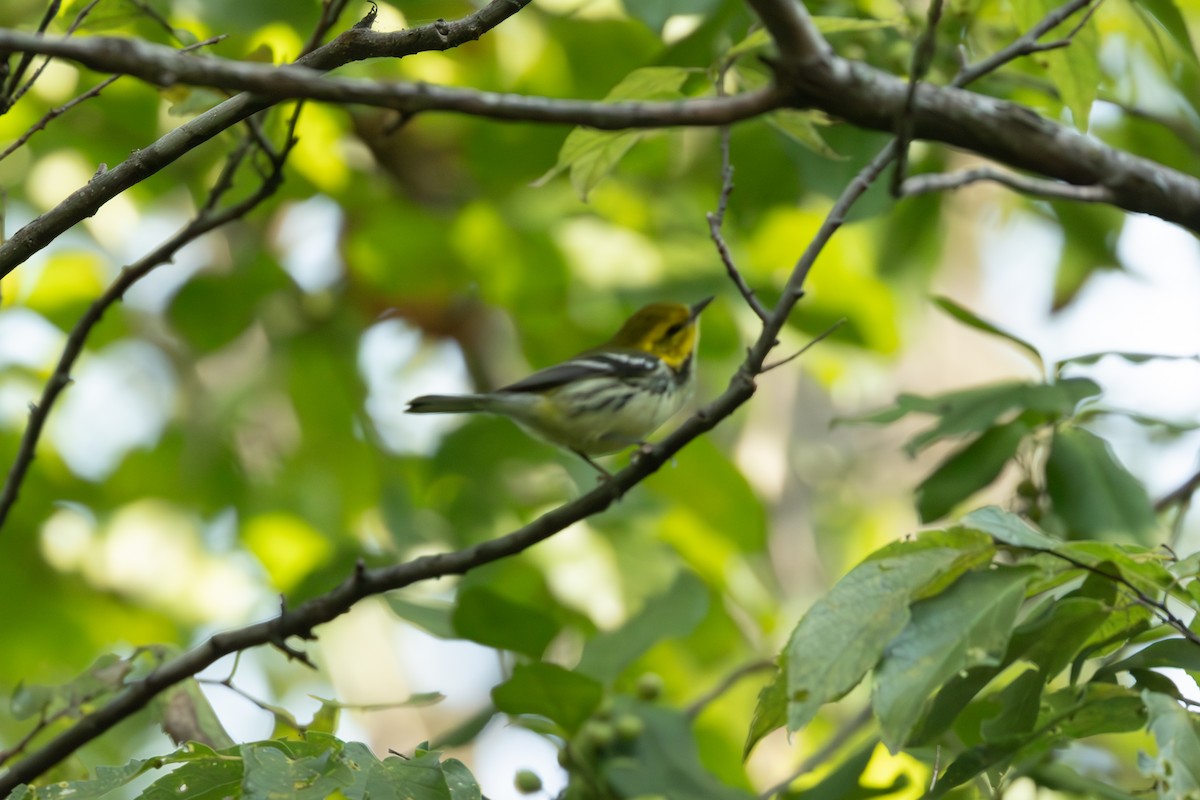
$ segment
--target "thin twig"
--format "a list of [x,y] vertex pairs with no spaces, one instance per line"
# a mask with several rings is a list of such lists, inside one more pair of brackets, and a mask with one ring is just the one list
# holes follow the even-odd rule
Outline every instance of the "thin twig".
[[[0,154],[0,161],[8,157],[31,139],[33,135],[46,128],[51,121],[83,102],[99,95],[104,89],[123,76],[114,75],[109,77],[87,91],[59,106],[50,110],[32,125],[4,150]],[[224,39],[226,35],[222,34],[180,49],[183,53],[216,43]],[[94,0],[93,5],[100,1]],[[36,79],[36,74],[31,81]]]
[[[0,248],[0,278],[10,272],[80,221],[93,215],[110,200],[246,118],[274,104],[274,99],[251,94],[242,94],[218,105],[134,152],[129,158],[74,192],[59,204],[19,229]],[[424,25],[388,33],[365,30],[347,31],[296,62],[323,71],[357,60],[375,57],[398,58],[420,52],[450,49],[479,38],[528,5],[531,0],[490,0],[485,6],[462,17],[438,26]],[[0,36],[13,31],[0,30]]]
[[[3,97],[0,97],[0,112],[6,111],[17,102],[41,74],[50,59],[48,58],[29,80],[22,85],[23,77],[34,59],[34,52],[23,52],[16,68],[9,74],[7,86],[3,88]],[[36,36],[42,37],[59,10],[61,5],[61,0],[50,0],[36,30]]]
[[871,708],[867,707],[837,730],[834,734],[821,748],[808,758],[788,777],[759,795],[759,800],[769,800],[785,790],[797,779],[819,767],[831,758],[871,720]]
[[974,64],[964,67],[951,82],[952,86],[961,88],[1016,59],[1038,51],[1041,47],[1040,40],[1044,35],[1080,10],[1088,6],[1096,0],[1070,0],[1067,3],[1053,10],[1031,28],[1005,48]]
[[0,161],[6,158],[25,144],[38,132],[45,129],[51,121],[77,105],[100,94],[102,90],[121,78],[121,75],[112,75],[90,89],[59,106],[50,110],[31,126],[0,153]]
[[1181,505],[1189,502],[1195,493],[1200,490],[1200,471],[1197,471],[1179,486],[1156,501],[1154,507],[1155,513],[1160,513],[1175,505]]
[[818,343],[825,339],[847,322],[846,318],[841,318],[831,326],[802,347],[796,352],[778,361],[766,364],[762,367],[761,372],[764,373],[775,369],[789,363],[802,355]]
[[301,57],[315,50],[320,46],[325,35],[336,25],[337,21],[347,4],[348,0],[323,0],[321,16],[308,41],[301,52]]
[[735,685],[743,679],[756,673],[769,670],[775,670],[777,666],[774,660],[760,660],[745,664],[732,671],[715,686],[688,705],[683,713],[687,717],[693,719],[698,716],[710,704],[727,692]]
[[936,49],[936,34],[943,10],[943,0],[933,0],[929,4],[925,29],[912,54],[908,87],[903,108],[897,120],[895,131],[898,152],[892,175],[890,190],[893,197],[901,197],[901,187],[907,173],[908,151],[914,132],[913,114],[917,89],[931,66]]
[[[728,275],[744,299],[760,320],[766,320],[769,313],[736,266],[722,231],[729,200],[734,188],[733,176],[734,172],[731,160],[731,126],[725,125],[720,128],[719,135],[721,158],[721,173],[722,183],[716,211],[709,212],[706,216],[711,237]],[[717,97],[725,96],[725,80],[733,61],[726,61],[720,68],[715,82]]]
[[[247,198],[220,211],[215,210],[216,202],[232,185],[232,170],[227,166],[200,212],[179,231],[137,262],[124,268],[119,276],[99,298],[93,302],[70,333],[56,368],[45,385],[39,401],[31,406],[28,424],[0,495],[0,529],[4,526],[36,453],[36,447],[51,409],[60,394],[72,381],[70,374],[92,330],[111,306],[121,299],[131,286],[154,269],[170,261],[183,246],[204,234],[244,215],[276,191],[282,180],[281,167],[262,182],[256,191]],[[230,157],[230,162],[240,163],[246,152],[240,146]],[[291,148],[289,143],[283,153]]]
[[1189,641],[1200,646],[1200,635],[1191,629],[1188,624],[1172,612],[1165,602],[1156,600],[1145,593],[1121,574],[1115,574],[1078,560],[1068,555],[1051,549],[1039,548],[1027,548],[1032,552],[1043,553],[1067,562],[1078,568],[1120,584],[1132,592],[1137,601],[1151,611],[1164,623],[1173,628]]
[[915,176],[906,179],[900,187],[899,196],[909,196],[938,191],[954,190],[983,181],[995,182],[1019,192],[1033,196],[1084,202],[1111,203],[1115,196],[1110,188],[1098,185],[1076,185],[1029,177],[985,166],[948,173],[934,173]]

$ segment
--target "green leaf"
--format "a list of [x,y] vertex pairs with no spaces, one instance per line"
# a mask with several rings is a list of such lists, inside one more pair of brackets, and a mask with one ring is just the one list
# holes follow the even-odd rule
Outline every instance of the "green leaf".
[[883,741],[894,754],[900,750],[933,692],[951,677],[969,668],[982,665],[998,665],[1004,655],[1031,573],[1026,569],[1010,568],[966,574],[942,594],[915,604],[911,610],[912,620],[887,647],[882,660],[875,670],[872,705],[880,724]]
[[1105,800],[1144,800],[1137,795],[1122,791],[1109,782],[1080,775],[1069,766],[1058,763],[1038,765],[1034,768],[1030,775],[1037,784],[1051,790],[1079,796],[1101,798]]
[[120,767],[98,766],[95,771],[95,777],[85,780],[61,781],[41,786],[29,793],[29,797],[35,797],[39,800],[73,800],[77,797],[81,800],[97,800],[120,788],[144,773],[153,766],[150,760],[134,759]]
[[[536,186],[544,185],[563,171],[569,170],[572,185],[583,200],[598,183],[610,173],[624,156],[647,133],[640,131],[601,131],[580,127],[571,131],[560,149],[556,164],[533,184]],[[682,67],[647,67],[631,71],[604,99],[611,102],[634,100],[683,100],[682,87],[690,72]]]
[[1133,5],[1169,35],[1179,52],[1193,65],[1198,63],[1197,54],[1189,30],[1187,22],[1176,3],[1171,0],[1136,0]]
[[242,746],[244,769],[241,796],[247,800],[271,800],[283,796],[306,800],[322,800],[335,792],[352,785],[354,781],[353,771],[342,761],[340,747],[312,755],[295,758],[274,742]]
[[984,720],[981,726],[981,733],[986,741],[995,742],[1030,733],[1037,723],[1045,678],[1037,668],[1029,664],[1031,668],[1024,670],[1006,686],[992,696],[999,707],[999,713]]
[[1071,378],[1051,384],[1020,382],[1005,382],[917,400],[909,395],[898,402],[907,410],[938,415],[940,419],[934,427],[915,436],[906,446],[910,454],[915,454],[927,446],[944,438],[982,432],[996,424],[1002,416],[1011,413],[1032,413],[1045,416],[1050,421],[1072,414],[1081,401],[1100,394],[1100,387],[1092,380],[1081,378]]
[[224,800],[224,798],[240,796],[244,772],[242,759],[212,759],[186,764],[157,780],[139,796],[139,800],[176,800],[185,796],[192,800]]
[[473,780],[453,759],[439,764],[439,754],[418,749],[412,758],[406,759],[393,756],[380,761],[365,745],[351,741],[342,748],[340,763],[346,767],[353,782],[339,790],[349,800],[371,800],[382,797],[400,797],[406,800],[473,800],[480,795],[470,793]]
[[1149,542],[1156,527],[1156,520],[1153,508],[1145,489],[1114,457],[1105,441],[1082,428],[1069,428],[1055,432],[1046,466],[1046,487],[1053,512],[1065,523],[1070,539],[1116,538],[1144,543]]
[[788,707],[786,686],[787,670],[786,650],[778,657],[778,669],[771,682],[765,685],[759,692],[756,705],[743,749],[743,759],[748,756],[753,749],[762,738],[786,724]]
[[795,628],[786,648],[787,668],[788,728],[795,731],[809,722],[823,704],[839,698],[851,690],[878,661],[886,646],[909,621],[909,602],[940,590],[966,571],[990,560],[993,550],[990,537],[963,531],[927,532],[914,541],[898,542],[878,551],[843,577],[827,594],[816,602]]
[[451,758],[442,762],[441,767],[445,780],[450,792],[451,800],[482,800],[481,790],[474,777],[466,766],[459,760]]
[[818,128],[831,124],[829,118],[822,112],[809,110],[783,109],[766,115],[767,122],[774,128],[811,151],[823,157],[836,160],[844,160],[845,157],[836,152],[825,140]]
[[1023,350],[1030,356],[1041,372],[1045,372],[1045,364],[1039,350],[1031,343],[983,319],[946,296],[935,296],[932,301],[940,308],[958,321],[970,327],[985,333],[1002,338],[1016,345]]
[[1194,672],[1200,672],[1200,645],[1183,638],[1173,638],[1152,643],[1131,656],[1121,660],[1104,666],[1096,672],[1095,679],[1103,679],[1122,671],[1168,667],[1178,668]]
[[988,506],[969,513],[962,520],[963,526],[989,534],[1002,543],[1021,548],[1053,550],[1061,542],[1040,531],[1027,521],[1019,516],[995,506]]
[[617,629],[596,635],[585,644],[577,670],[606,683],[612,682],[641,655],[663,639],[683,637],[691,633],[706,615],[709,605],[709,594],[703,583],[690,572],[682,571],[666,593],[649,599],[641,610]]
[[434,636],[444,639],[457,639],[459,635],[454,626],[453,619],[455,605],[451,602],[428,599],[418,600],[407,598],[397,592],[385,594],[385,601],[395,614]]
[[454,629],[463,638],[498,649],[509,650],[537,659],[560,629],[559,623],[540,609],[515,602],[483,586],[473,586],[461,590],[452,616]]
[[958,504],[995,480],[1014,456],[1031,429],[1025,422],[1019,420],[1011,423],[990,428],[973,441],[950,456],[916,488],[916,503],[921,522],[928,523],[945,516]]
[[630,16],[640,20],[652,30],[656,32],[660,31],[666,20],[673,16],[686,15],[706,14],[712,11],[721,0],[639,0],[625,7]]
[[[1069,46],[1040,54],[1036,61],[1043,64],[1064,105],[1071,111],[1075,125],[1082,133],[1087,131],[1091,106],[1097,95],[1102,76],[1099,64],[1099,37],[1092,20],[1086,20],[1082,28],[1075,33]],[[1014,0],[1013,4],[1017,25],[1023,30],[1028,30],[1056,8],[1054,0]],[[1073,17],[1046,34],[1046,38],[1065,35],[1077,23]]]
[[1127,216],[1122,210],[1103,204],[1092,204],[1063,201],[1049,201],[1048,206],[1063,238],[1054,275],[1054,293],[1051,309],[1058,312],[1072,302],[1091,277],[1097,273],[1119,271],[1123,264],[1116,249]]
[[1186,799],[1200,793],[1200,736],[1197,732],[1194,715],[1181,706],[1174,698],[1165,695],[1147,691],[1142,693],[1142,698],[1149,715],[1149,730],[1156,742],[1158,749],[1157,757],[1147,760],[1143,767],[1144,774],[1159,781],[1159,797]]
[[1171,355],[1121,351],[1100,351],[1064,359],[1056,364],[1057,370],[1066,365],[1093,365],[1108,357],[1119,358],[1134,364],[1143,364],[1151,361],[1162,360],[1200,361],[1200,354],[1180,355]]
[[538,714],[553,721],[569,734],[574,734],[598,706],[603,696],[603,689],[600,683],[587,676],[552,664],[537,663],[516,666],[509,680],[493,688],[491,694],[497,709],[510,714]]
[[619,758],[605,759],[602,771],[618,797],[629,798],[651,796],[675,800],[752,800],[754,796],[745,791],[722,784],[701,765],[689,719],[682,712],[646,703],[630,703],[628,708],[618,706],[619,713],[636,715],[644,724],[643,732],[633,740],[631,750]]

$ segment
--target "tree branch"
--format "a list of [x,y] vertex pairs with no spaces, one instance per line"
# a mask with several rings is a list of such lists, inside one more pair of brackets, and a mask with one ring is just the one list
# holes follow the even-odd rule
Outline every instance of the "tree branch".
[[1102,186],[1079,186],[1034,178],[1020,175],[985,166],[946,174],[927,174],[910,177],[901,184],[900,196],[910,196],[937,191],[954,190],[982,181],[989,181],[1001,184],[1021,193],[1039,197],[1087,202],[1113,203],[1113,193],[1109,188]]
[[[226,101],[173,130],[114,167],[95,177],[54,208],[27,224],[0,246],[0,277],[6,275],[79,221],[93,215],[108,201],[244,119],[274,104],[274,99],[243,94]],[[486,6],[458,20],[444,21],[392,33],[379,33],[363,29],[347,30],[328,43],[298,60],[298,64],[318,70],[328,70],[351,61],[374,57],[402,57],[420,52],[449,49],[477,39],[528,4],[531,0],[492,0]],[[12,31],[0,31],[0,35],[7,35]]]
[[217,202],[231,187],[234,174],[248,153],[253,139],[248,136],[232,155],[217,179],[206,204],[188,224],[145,256],[122,270],[120,275],[99,298],[92,303],[72,330],[54,371],[47,382],[38,403],[31,405],[28,425],[24,432],[15,458],[0,492],[0,531],[4,525],[19,495],[20,488],[36,454],[36,446],[52,407],[60,394],[71,382],[70,372],[81,353],[88,337],[110,307],[121,299],[131,286],[154,269],[171,261],[182,247],[214,229],[243,216],[275,192],[281,183],[283,163],[293,143],[289,130],[289,138],[277,157],[273,158],[273,170],[253,193],[244,199],[224,209],[217,210]]
[[113,37],[91,37],[87,39],[45,39],[18,32],[0,30],[0,49],[31,49],[76,62],[95,70],[130,75],[161,86],[184,84],[250,92],[277,100],[303,98],[340,104],[357,103],[392,109],[408,114],[434,110],[455,112],[501,120],[575,124],[604,129],[653,128],[680,125],[719,126],[758,115],[781,105],[782,96],[771,87],[730,97],[664,102],[606,102],[556,99],[432,85],[418,82],[387,82],[322,76],[320,71],[302,66],[276,66],[214,58],[180,57],[176,50],[132,39]]
[[817,28],[807,10],[799,0],[746,0],[759,17],[784,57],[800,63],[827,59],[832,53],[832,49]]
[[[0,30],[0,48],[33,47],[84,60],[98,68],[134,71],[159,82],[189,80],[229,89],[249,89],[266,94],[236,97],[159,140],[174,158],[198,137],[211,137],[214,120],[222,129],[230,124],[227,114],[242,118],[275,100],[291,97],[370,104],[411,113],[438,110],[472,114],[497,119],[581,124],[608,129],[678,125],[719,125],[760,114],[784,104],[802,108],[817,108],[861,127],[893,133],[909,105],[909,82],[862,64],[831,56],[817,60],[781,60],[775,65],[779,87],[729,97],[666,103],[607,103],[528,97],[410,83],[383,83],[319,76],[301,66],[276,67],[178,55],[172,50],[140,43],[130,52],[149,54],[153,70],[125,52],[125,41],[101,37],[85,40],[51,40]],[[913,92],[910,118],[913,137],[961,147],[1016,168],[1029,170],[1069,184],[1104,187],[1110,191],[1113,204],[1126,210],[1151,214],[1200,233],[1200,179],[1087,138],[1018,105],[958,89],[922,84]],[[101,181],[103,189],[81,191],[64,202],[70,215],[93,212],[92,193],[106,198],[117,181],[111,170]],[[973,79],[1028,51],[1022,43],[963,73],[961,80]],[[9,258],[27,248],[32,237],[21,230],[0,251],[0,276],[20,261]],[[347,41],[374,32],[355,30],[344,33],[312,56],[345,49]],[[160,169],[160,152],[148,147],[125,163],[148,162],[142,169]],[[793,8],[791,0],[760,4]],[[120,177],[131,179],[139,173],[133,167]],[[1051,15],[1051,21],[1068,13],[1061,8]],[[1072,0],[1070,8],[1082,7],[1083,0]],[[44,225],[49,214],[30,225]]]
[[674,457],[689,442],[713,428],[753,396],[756,376],[762,373],[765,361],[802,292],[803,284],[821,250],[844,220],[846,212],[894,158],[894,148],[891,144],[859,172],[843,192],[793,268],[782,295],[763,324],[760,334],[722,394],[704,406],[658,444],[645,450],[640,457],[589,492],[546,513],[513,532],[459,551],[424,556],[402,564],[373,569],[357,568],[335,589],[265,621],[215,635],[194,649],[158,667],[151,674],[129,686],[121,695],[82,719],[0,775],[0,796],[5,796],[17,786],[33,780],[84,745],[148,704],[157,694],[172,685],[194,675],[226,655],[293,637],[314,638],[313,628],[343,614],[361,599],[429,579],[462,574],[472,569],[521,552],[581,520],[601,512]]

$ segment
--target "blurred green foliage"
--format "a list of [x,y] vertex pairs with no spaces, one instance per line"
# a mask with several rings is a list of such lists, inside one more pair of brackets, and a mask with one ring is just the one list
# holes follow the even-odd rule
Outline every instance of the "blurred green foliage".
[[[1192,614],[1200,594],[1196,559],[1156,548],[1167,539],[1146,489],[1091,426],[1103,395],[1086,359],[1047,365],[1034,345],[944,297],[935,302],[958,322],[1030,357],[1038,377],[916,389],[875,413],[896,382],[881,378],[917,340],[933,275],[977,245],[952,197],[890,198],[884,180],[870,190],[820,257],[782,344],[796,347],[843,317],[848,323],[800,362],[760,378],[760,396],[609,510],[521,556],[385,599],[391,615],[353,648],[325,647],[319,679],[270,655],[253,662],[278,738],[232,746],[199,684],[188,683],[16,796],[101,797],[155,775],[145,796],[260,796],[289,787],[299,796],[480,798],[475,777],[400,726],[373,732],[372,747],[413,756],[378,759],[364,745],[337,740],[337,705],[327,701],[305,727],[287,705],[308,692],[363,694],[337,677],[347,664],[389,663],[391,637],[407,629],[496,649],[503,674],[464,719],[431,707],[423,721],[462,747],[497,713],[559,745],[571,797],[741,798],[783,777],[843,727],[851,733],[818,770],[777,797],[917,797],[940,767],[933,796],[987,785],[996,797],[1020,777],[1062,794],[1119,797],[1153,779],[1162,797],[1196,790],[1197,727],[1160,666],[1200,673],[1194,635],[1164,619],[1166,597]],[[327,591],[362,563],[383,564],[493,539],[592,486],[593,472],[498,419],[469,419],[443,426],[399,414],[405,400],[426,391],[496,386],[600,342],[642,303],[716,295],[700,347],[702,397],[723,389],[757,326],[717,259],[705,218],[721,193],[720,133],[702,129],[611,134],[436,113],[404,121],[380,109],[305,105],[283,188],[264,206],[188,248],[110,311],[93,334],[0,538],[1,687],[13,700],[0,719],[0,750],[14,746],[41,719],[40,744],[178,648]],[[587,99],[709,97],[718,68],[734,59],[725,89],[739,91],[767,81],[769,43],[739,0],[640,0],[626,3],[536,3],[480,40],[453,51],[351,64],[340,75]],[[1141,0],[1100,6],[1070,47],[1018,61],[972,86],[1194,175],[1199,170],[1194,5]],[[120,269],[156,245],[201,205],[241,130],[231,130],[140,183],[0,282],[0,319],[30,344],[4,348],[0,369],[0,455],[9,463],[68,331]],[[738,266],[764,302],[772,302],[840,190],[886,137],[792,110],[736,126],[729,136],[736,186],[723,230]],[[0,160],[9,233],[112,165],[224,98],[208,88],[160,89],[123,77]],[[76,35],[118,34],[179,47],[219,34],[215,55],[281,63],[296,57],[319,17],[319,3],[100,0]],[[1096,273],[1124,269],[1116,245],[1126,219],[1112,208],[990,197],[991,214],[1036,216],[1061,235],[1052,304],[1067,309]],[[889,0],[832,0],[811,9],[838,53],[905,75],[924,10]],[[1037,0],[952,0],[929,79],[936,82],[1005,45],[1053,6]],[[56,62],[0,121],[5,143],[105,77]],[[909,414],[935,420],[908,444],[937,458],[901,467],[874,427],[823,428],[836,415],[889,424]],[[424,0],[380,7],[379,29],[469,14],[471,3]],[[1101,751],[1116,765],[1102,780],[1055,754],[1067,744]],[[1022,514],[987,509],[902,542],[909,529],[962,513],[982,491]],[[857,687],[869,673],[876,726],[854,727],[837,699],[869,700]],[[0,26],[35,28],[43,4],[18,0],[0,6]],[[914,144],[913,172],[945,171],[964,157]],[[292,103],[259,118],[263,137],[281,142]],[[165,379],[128,353],[141,344],[169,367]],[[71,2],[48,28],[59,35],[89,4]],[[238,174],[235,197],[255,188],[257,162]],[[174,751],[155,725],[199,741]],[[90,384],[108,391],[71,407]],[[789,745],[773,731],[804,729]]]

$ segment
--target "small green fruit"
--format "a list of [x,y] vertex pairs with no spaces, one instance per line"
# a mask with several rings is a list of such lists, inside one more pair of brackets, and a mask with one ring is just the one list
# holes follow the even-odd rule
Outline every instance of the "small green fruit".
[[626,714],[618,718],[615,722],[616,736],[622,741],[628,742],[637,738],[645,731],[645,723],[641,718],[631,714]]
[[651,702],[657,700],[661,696],[664,686],[662,678],[655,673],[645,673],[638,678],[636,685],[636,692],[638,697],[643,700]]
[[525,794],[532,794],[541,791],[543,787],[543,783],[538,775],[532,771],[527,769],[522,769],[515,774],[514,781],[514,785],[518,792]]

